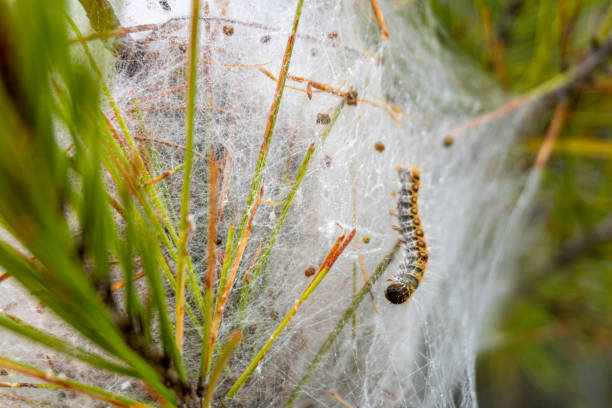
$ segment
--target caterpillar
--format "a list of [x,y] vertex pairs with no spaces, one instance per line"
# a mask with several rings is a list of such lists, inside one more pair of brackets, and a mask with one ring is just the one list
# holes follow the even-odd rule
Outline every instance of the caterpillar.
[[390,282],[385,291],[385,296],[392,304],[401,304],[406,302],[418,287],[423,277],[429,257],[423,229],[421,225],[418,208],[418,194],[420,186],[420,171],[414,167],[409,169],[397,167],[398,174],[401,185],[401,189],[398,195],[397,214],[399,221],[399,227],[394,228],[400,232],[403,248],[403,258],[400,263],[398,273],[387,281]]

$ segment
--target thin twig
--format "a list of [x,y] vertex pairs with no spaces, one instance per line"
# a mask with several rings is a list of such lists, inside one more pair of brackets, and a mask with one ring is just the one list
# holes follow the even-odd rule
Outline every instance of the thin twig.
[[[349,91],[341,91],[340,88],[335,88],[326,84],[301,77],[292,75],[288,75],[287,78],[295,82],[307,84],[307,89],[301,89],[287,85],[286,88],[305,93],[311,97],[313,93],[322,92],[331,94],[342,98],[346,100],[349,98]],[[404,114],[400,109],[383,100],[382,98],[378,97],[385,105],[381,105],[362,97],[357,97],[357,101],[368,104],[374,107],[381,109],[401,128],[401,124],[395,114]],[[269,78],[276,81],[276,79],[274,75],[262,67],[257,67],[257,69]],[[313,87],[317,91],[312,91]]]
[[[142,112],[151,111],[188,111],[188,105],[179,105],[175,106],[169,105],[157,105],[155,106],[149,106],[141,108]],[[216,111],[218,112],[231,114],[237,116],[241,116],[238,112],[223,108],[209,105],[195,105],[194,110]],[[134,111],[134,108],[129,108],[122,111],[124,113],[130,113]],[[116,118],[114,115],[112,118]]]
[[227,195],[227,188],[229,181],[229,175],[231,167],[232,153],[233,149],[233,145],[235,134],[235,122],[233,118],[230,121],[229,135],[226,150],[225,161],[223,165],[223,182],[222,186],[218,212],[218,218],[219,222],[222,219],[224,211],[225,203]]
[[[357,263],[353,261],[353,301],[357,295]],[[357,313],[352,314],[352,336],[354,341],[356,341],[357,335]]]
[[530,91],[524,94],[514,98],[500,107],[480,115],[455,127],[449,131],[449,135],[456,138],[472,128],[483,125],[517,110],[529,103],[534,102],[547,103],[550,99],[554,100],[565,95],[580,83],[591,75],[606,62],[608,57],[612,54],[612,36],[609,36],[605,42],[585,59],[573,68],[558,74]]
[[534,165],[534,169],[540,169],[544,167],[552,153],[553,147],[559,135],[568,112],[568,102],[565,97],[557,102],[551,122],[544,140],[537,155]]
[[329,391],[331,396],[339,403],[346,408],[354,408],[353,406],[343,399],[334,391]]
[[378,0],[371,0],[371,4],[376,17],[377,21],[379,25],[381,37],[386,41],[389,40],[389,35],[387,26],[385,22],[383,14],[380,6]]
[[394,113],[399,116],[404,115],[404,112],[398,107],[392,104],[388,101],[383,98],[372,93],[370,93],[371,96],[378,100],[386,106]]
[[130,27],[118,28],[113,30],[103,31],[98,31],[94,33],[84,36],[80,38],[74,38],[69,40],[69,44],[74,44],[80,41],[91,41],[97,39],[105,39],[115,37],[124,36],[128,34],[139,32],[159,29],[161,24],[144,24]]
[[[158,98],[180,92],[187,88],[187,85],[181,85],[179,86],[170,88],[165,90],[158,93],[142,99],[137,99],[140,104],[148,102]],[[130,108],[127,112],[131,113],[134,109],[135,108]]]
[[257,248],[250,265],[249,266],[247,270],[244,274],[243,279],[247,285],[250,283],[250,274],[253,269],[254,266],[257,262],[262,248],[261,243],[259,243]]
[[[361,248],[361,244],[358,243],[358,258],[360,266],[364,280],[364,282],[369,283],[369,279],[364,257]],[[375,312],[378,313],[378,310],[374,295],[372,290],[370,290],[370,294],[372,305],[374,309]]]
[[205,64],[225,67],[238,68],[257,68],[271,64],[271,61],[267,62],[258,64],[229,64],[216,62],[212,61],[202,58],[200,58],[200,61],[204,62]]
[[197,65],[198,29],[200,0],[193,0],[192,4],[190,46],[190,50],[188,66],[189,77],[188,78],[186,124],[186,143],[185,166],[184,178],[183,182],[179,233],[180,235],[177,252],[177,278],[176,317],[175,321],[176,339],[177,348],[181,351],[183,342],[185,290],[186,279],[185,268],[187,253],[187,242],[189,231],[187,227],[187,220],[189,212],[190,191],[191,181],[191,174],[193,159],[193,142],[194,124]]
[[[203,64],[202,69],[202,78],[204,86],[204,99],[206,106],[214,106],[213,81],[211,76],[211,72],[209,64]],[[211,30],[211,25],[208,20],[204,20],[204,36],[205,40],[203,46],[202,55],[208,60],[212,60],[212,48],[219,30]],[[204,141],[207,151],[212,151],[212,122],[213,120],[210,111],[206,111],[205,120],[206,127],[205,134],[205,141]],[[203,9],[203,16],[208,17],[210,10],[210,6],[209,2],[205,2]]]
[[213,308],[213,292],[214,276],[216,263],[217,212],[218,186],[219,188],[217,165],[214,159],[214,155],[211,150],[209,161],[208,175],[209,177],[208,183],[210,189],[208,203],[208,223],[207,246],[207,271],[204,288],[205,292],[205,309],[202,346],[200,369],[200,381],[202,381],[209,368],[207,356],[208,356],[209,338],[212,326],[214,309]]
[[[186,147],[182,145],[160,139],[150,137],[138,136],[134,136],[135,141],[136,140],[143,141],[148,141],[166,145],[168,146],[177,148],[182,150],[186,150]],[[193,154],[206,161],[206,157],[201,153],[194,150]]]
[[[158,24],[147,24],[129,27],[119,28],[119,29],[102,32],[96,32],[78,39],[72,39],[68,42],[72,44],[82,41],[89,41],[97,39],[103,39],[120,36],[124,36],[133,33],[145,31],[157,31],[175,23],[179,23],[187,19],[185,17],[177,17]],[[227,23],[241,25],[270,32],[281,32],[283,29],[266,25],[258,22],[243,21],[224,17],[206,16],[201,16],[200,21],[213,21],[221,23]],[[350,53],[354,56],[363,56],[362,52],[354,48],[345,45],[339,44],[334,41],[323,41],[318,37],[308,34],[297,34],[296,37],[302,39],[321,44],[328,47],[335,48],[339,48]]]
[[174,168],[161,174],[161,175],[155,177],[149,180],[144,183],[144,186],[148,186],[163,180],[181,169],[185,167],[185,163],[182,163]]
[[448,134],[455,138],[474,128],[488,123],[494,120],[504,116],[520,108],[530,102],[532,100],[526,95],[521,95],[511,100],[500,107],[480,115],[457,126],[450,130]]

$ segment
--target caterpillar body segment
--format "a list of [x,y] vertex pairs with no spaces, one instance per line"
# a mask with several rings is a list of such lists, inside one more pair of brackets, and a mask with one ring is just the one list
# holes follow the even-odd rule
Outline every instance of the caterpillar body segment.
[[403,246],[403,257],[400,263],[398,272],[389,280],[389,284],[385,291],[386,298],[393,304],[401,304],[406,302],[417,289],[423,277],[429,258],[424,232],[421,226],[418,207],[418,194],[420,187],[420,171],[415,168],[408,169],[400,167],[397,170],[401,185],[401,188],[397,195],[397,215],[399,222],[399,227],[394,227],[400,234],[400,240]]

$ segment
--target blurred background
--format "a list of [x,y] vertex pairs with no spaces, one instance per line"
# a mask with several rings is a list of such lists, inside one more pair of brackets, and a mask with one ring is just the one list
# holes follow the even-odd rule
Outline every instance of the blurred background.
[[[533,219],[546,227],[524,256],[523,267],[491,337],[492,341],[477,362],[479,403],[484,407],[612,407],[612,63],[610,56],[602,67],[568,92],[538,107],[527,132],[517,144],[533,156],[532,166],[547,134],[552,142],[552,155],[542,164],[542,180]],[[521,95],[576,66],[598,50],[612,34],[612,1],[602,0],[433,0],[434,9],[440,22],[440,38],[451,48],[474,59],[511,95]]]

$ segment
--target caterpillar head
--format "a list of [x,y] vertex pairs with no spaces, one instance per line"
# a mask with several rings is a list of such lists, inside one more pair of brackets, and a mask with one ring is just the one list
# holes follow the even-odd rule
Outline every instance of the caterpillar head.
[[390,303],[394,304],[401,304],[406,302],[414,291],[413,287],[403,284],[393,282],[386,288],[385,292],[385,296]]

